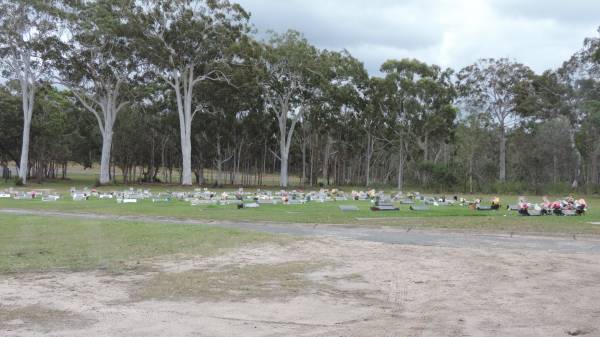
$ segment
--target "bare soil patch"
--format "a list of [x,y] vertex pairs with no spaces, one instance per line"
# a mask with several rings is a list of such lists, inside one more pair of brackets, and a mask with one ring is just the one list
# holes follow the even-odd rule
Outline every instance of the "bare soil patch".
[[173,256],[152,260],[152,270],[134,271],[116,275],[103,272],[57,273],[0,276],[0,335],[13,336],[262,336],[430,336],[600,336],[600,256],[592,254],[561,254],[535,250],[481,249],[408,246],[330,239],[293,242],[287,245],[273,244],[240,248],[214,257]]

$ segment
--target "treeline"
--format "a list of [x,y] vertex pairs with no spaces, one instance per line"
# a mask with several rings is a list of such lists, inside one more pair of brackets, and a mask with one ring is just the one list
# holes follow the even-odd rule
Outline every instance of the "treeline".
[[249,13],[237,4],[222,0],[130,1],[0,0],[0,59],[3,72],[0,91],[0,166],[17,168],[20,182],[67,178],[69,161],[88,167],[100,162],[99,184],[107,184],[121,178],[124,182],[175,183],[186,185],[264,185],[266,175],[278,174],[280,187],[288,187],[289,176],[299,177],[299,185],[394,185],[401,189],[406,185],[445,190],[480,191],[524,190],[539,192],[550,186],[560,190],[582,187],[593,190],[600,182],[600,38],[591,38],[561,67],[538,75],[525,65],[509,59],[483,59],[457,71],[412,59],[390,60],[381,65],[382,76],[369,76],[362,63],[347,52],[318,49],[294,30],[259,40],[254,35]]

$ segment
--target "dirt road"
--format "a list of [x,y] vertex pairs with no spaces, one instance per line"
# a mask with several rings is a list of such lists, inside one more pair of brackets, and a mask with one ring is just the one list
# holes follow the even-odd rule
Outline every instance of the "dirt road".
[[[64,272],[0,275],[0,336],[15,337],[53,336],[60,337],[92,336],[105,337],[122,336],[225,337],[229,336],[392,337],[491,337],[517,336],[521,337],[600,336],[600,258],[597,239],[591,238],[540,237],[396,230],[383,228],[357,228],[328,225],[320,226],[229,223],[218,222],[209,225],[303,235],[304,239],[283,243],[238,248],[213,257],[176,255],[131,263],[145,266],[117,274],[100,271],[71,273]],[[28,211],[1,210],[14,214],[151,221],[196,225],[194,221],[171,219]]]

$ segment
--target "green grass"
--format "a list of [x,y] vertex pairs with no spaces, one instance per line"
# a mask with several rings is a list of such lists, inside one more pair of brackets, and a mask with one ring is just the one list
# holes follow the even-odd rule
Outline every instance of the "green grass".
[[156,257],[178,254],[201,255],[210,255],[219,253],[226,249],[269,241],[283,241],[284,239],[266,234],[201,226],[172,225],[123,221],[97,221],[56,218],[45,218],[33,216],[13,216],[0,214],[0,273],[23,272],[39,272],[55,270],[77,271],[94,270],[120,271],[131,268],[143,268],[145,260]]
[[[589,222],[600,222],[600,198],[596,196],[586,196],[590,207],[587,215],[582,217],[518,217],[516,213],[503,210],[496,212],[476,212],[464,207],[430,207],[430,211],[420,212],[409,211],[407,206],[400,206],[401,212],[373,212],[369,210],[370,204],[366,202],[345,201],[324,203],[314,202],[304,205],[264,205],[257,209],[249,209],[237,210],[235,206],[207,206],[193,207],[184,202],[175,201],[165,204],[154,204],[149,201],[121,205],[112,200],[92,200],[85,202],[75,202],[68,199],[68,191],[71,186],[79,188],[86,186],[91,188],[93,183],[93,174],[73,174],[74,180],[50,182],[42,184],[31,183],[28,187],[18,188],[23,191],[38,190],[52,190],[63,194],[67,198],[56,202],[45,203],[39,200],[29,201],[0,199],[0,208],[14,208],[126,215],[162,216],[201,220],[264,221],[283,223],[340,224],[361,225],[385,225],[406,228],[427,228],[526,233],[556,233],[600,235],[600,225],[594,225]],[[196,187],[187,187],[164,185],[132,185],[134,189],[149,189],[153,192],[172,191],[191,191]],[[344,213],[338,209],[339,204],[359,206],[360,211]],[[126,189],[130,186],[118,185],[99,188],[100,191],[120,191]],[[501,196],[503,204],[517,203],[517,196]],[[480,197],[484,201],[491,199],[492,195],[475,195],[468,198]],[[529,197],[530,202],[541,202],[541,197]],[[229,191],[234,189],[210,189],[216,192]],[[9,188],[10,184],[4,185],[0,182],[0,189]],[[347,192],[351,191],[350,187],[342,189]],[[550,196],[551,200],[562,196]]]
[[[68,212],[85,212],[103,214],[157,216],[191,219],[202,221],[219,220],[258,222],[362,225],[377,225],[396,226],[404,228],[429,228],[529,233],[600,234],[600,225],[594,225],[589,222],[600,222],[600,198],[588,198],[590,209],[587,215],[579,217],[558,217],[554,216],[536,217],[523,217],[503,209],[495,212],[477,212],[461,206],[432,207],[427,211],[418,212],[410,211],[406,205],[400,205],[400,212],[374,212],[369,209],[371,203],[363,201],[346,201],[322,203],[312,202],[305,205],[263,205],[259,208],[238,210],[235,205],[223,206],[192,206],[188,203],[180,201],[154,204],[150,201],[142,201],[135,204],[118,204],[113,200],[92,200],[81,202],[76,202],[66,199],[55,202],[43,202],[39,200],[28,201],[22,200],[0,200],[0,208],[11,208],[45,210]],[[356,212],[340,212],[338,205],[357,205],[360,210]],[[515,197],[503,197],[504,202],[510,201],[514,202]],[[530,201],[538,201],[534,197]]]

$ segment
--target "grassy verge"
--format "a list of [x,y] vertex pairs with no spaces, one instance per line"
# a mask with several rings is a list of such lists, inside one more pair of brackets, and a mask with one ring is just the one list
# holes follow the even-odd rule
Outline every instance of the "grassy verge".
[[54,270],[78,271],[102,269],[110,271],[120,271],[126,269],[143,267],[144,259],[175,254],[206,255],[216,254],[226,249],[245,245],[283,239],[266,234],[233,230],[211,228],[202,226],[190,226],[118,221],[95,221],[55,218],[12,216],[0,214],[0,273],[23,272],[40,272]]

